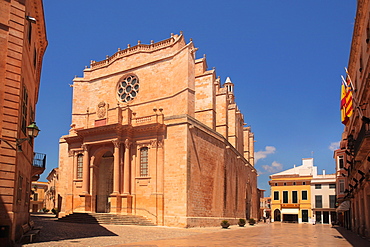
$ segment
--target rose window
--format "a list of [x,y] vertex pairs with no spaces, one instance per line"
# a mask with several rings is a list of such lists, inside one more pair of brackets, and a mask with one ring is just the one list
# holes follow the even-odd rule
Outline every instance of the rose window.
[[133,75],[131,75],[126,77],[118,83],[118,89],[117,93],[119,98],[121,102],[126,102],[126,103],[134,99],[139,91],[139,81],[137,77]]

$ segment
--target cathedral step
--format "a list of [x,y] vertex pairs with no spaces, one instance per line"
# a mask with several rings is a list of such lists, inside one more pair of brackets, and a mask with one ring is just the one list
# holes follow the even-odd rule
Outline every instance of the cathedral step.
[[119,215],[104,213],[75,213],[68,215],[58,219],[58,221],[65,222],[77,223],[94,224],[104,224],[125,225],[137,225],[152,226],[156,226],[150,221],[143,216],[129,215]]

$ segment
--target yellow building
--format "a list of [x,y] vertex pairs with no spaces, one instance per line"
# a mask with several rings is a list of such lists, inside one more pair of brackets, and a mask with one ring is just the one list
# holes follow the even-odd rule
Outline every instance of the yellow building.
[[302,159],[302,166],[295,166],[291,169],[278,173],[270,175],[270,179],[269,183],[271,187],[271,221],[293,222],[300,223],[306,223],[311,222],[312,213],[311,206],[311,190],[310,186],[312,177],[317,175],[317,167],[313,166],[313,158],[306,159]]
[[36,213],[34,212],[40,212],[45,206],[45,193],[48,187],[48,186],[47,182],[43,182],[35,181],[36,182],[32,182],[30,204],[30,212]]

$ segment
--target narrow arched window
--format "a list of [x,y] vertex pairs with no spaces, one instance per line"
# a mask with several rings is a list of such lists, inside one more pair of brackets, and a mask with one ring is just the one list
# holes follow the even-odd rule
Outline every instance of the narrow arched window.
[[82,179],[83,173],[83,156],[84,155],[80,154],[78,155],[77,156],[77,179]]
[[148,147],[144,147],[140,149],[140,175],[141,177],[145,177],[149,175],[148,172]]

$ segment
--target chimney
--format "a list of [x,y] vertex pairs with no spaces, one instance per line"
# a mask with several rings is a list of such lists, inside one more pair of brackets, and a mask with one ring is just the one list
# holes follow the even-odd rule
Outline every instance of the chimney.
[[325,175],[325,170],[323,170],[323,175],[325,178],[326,173]]

